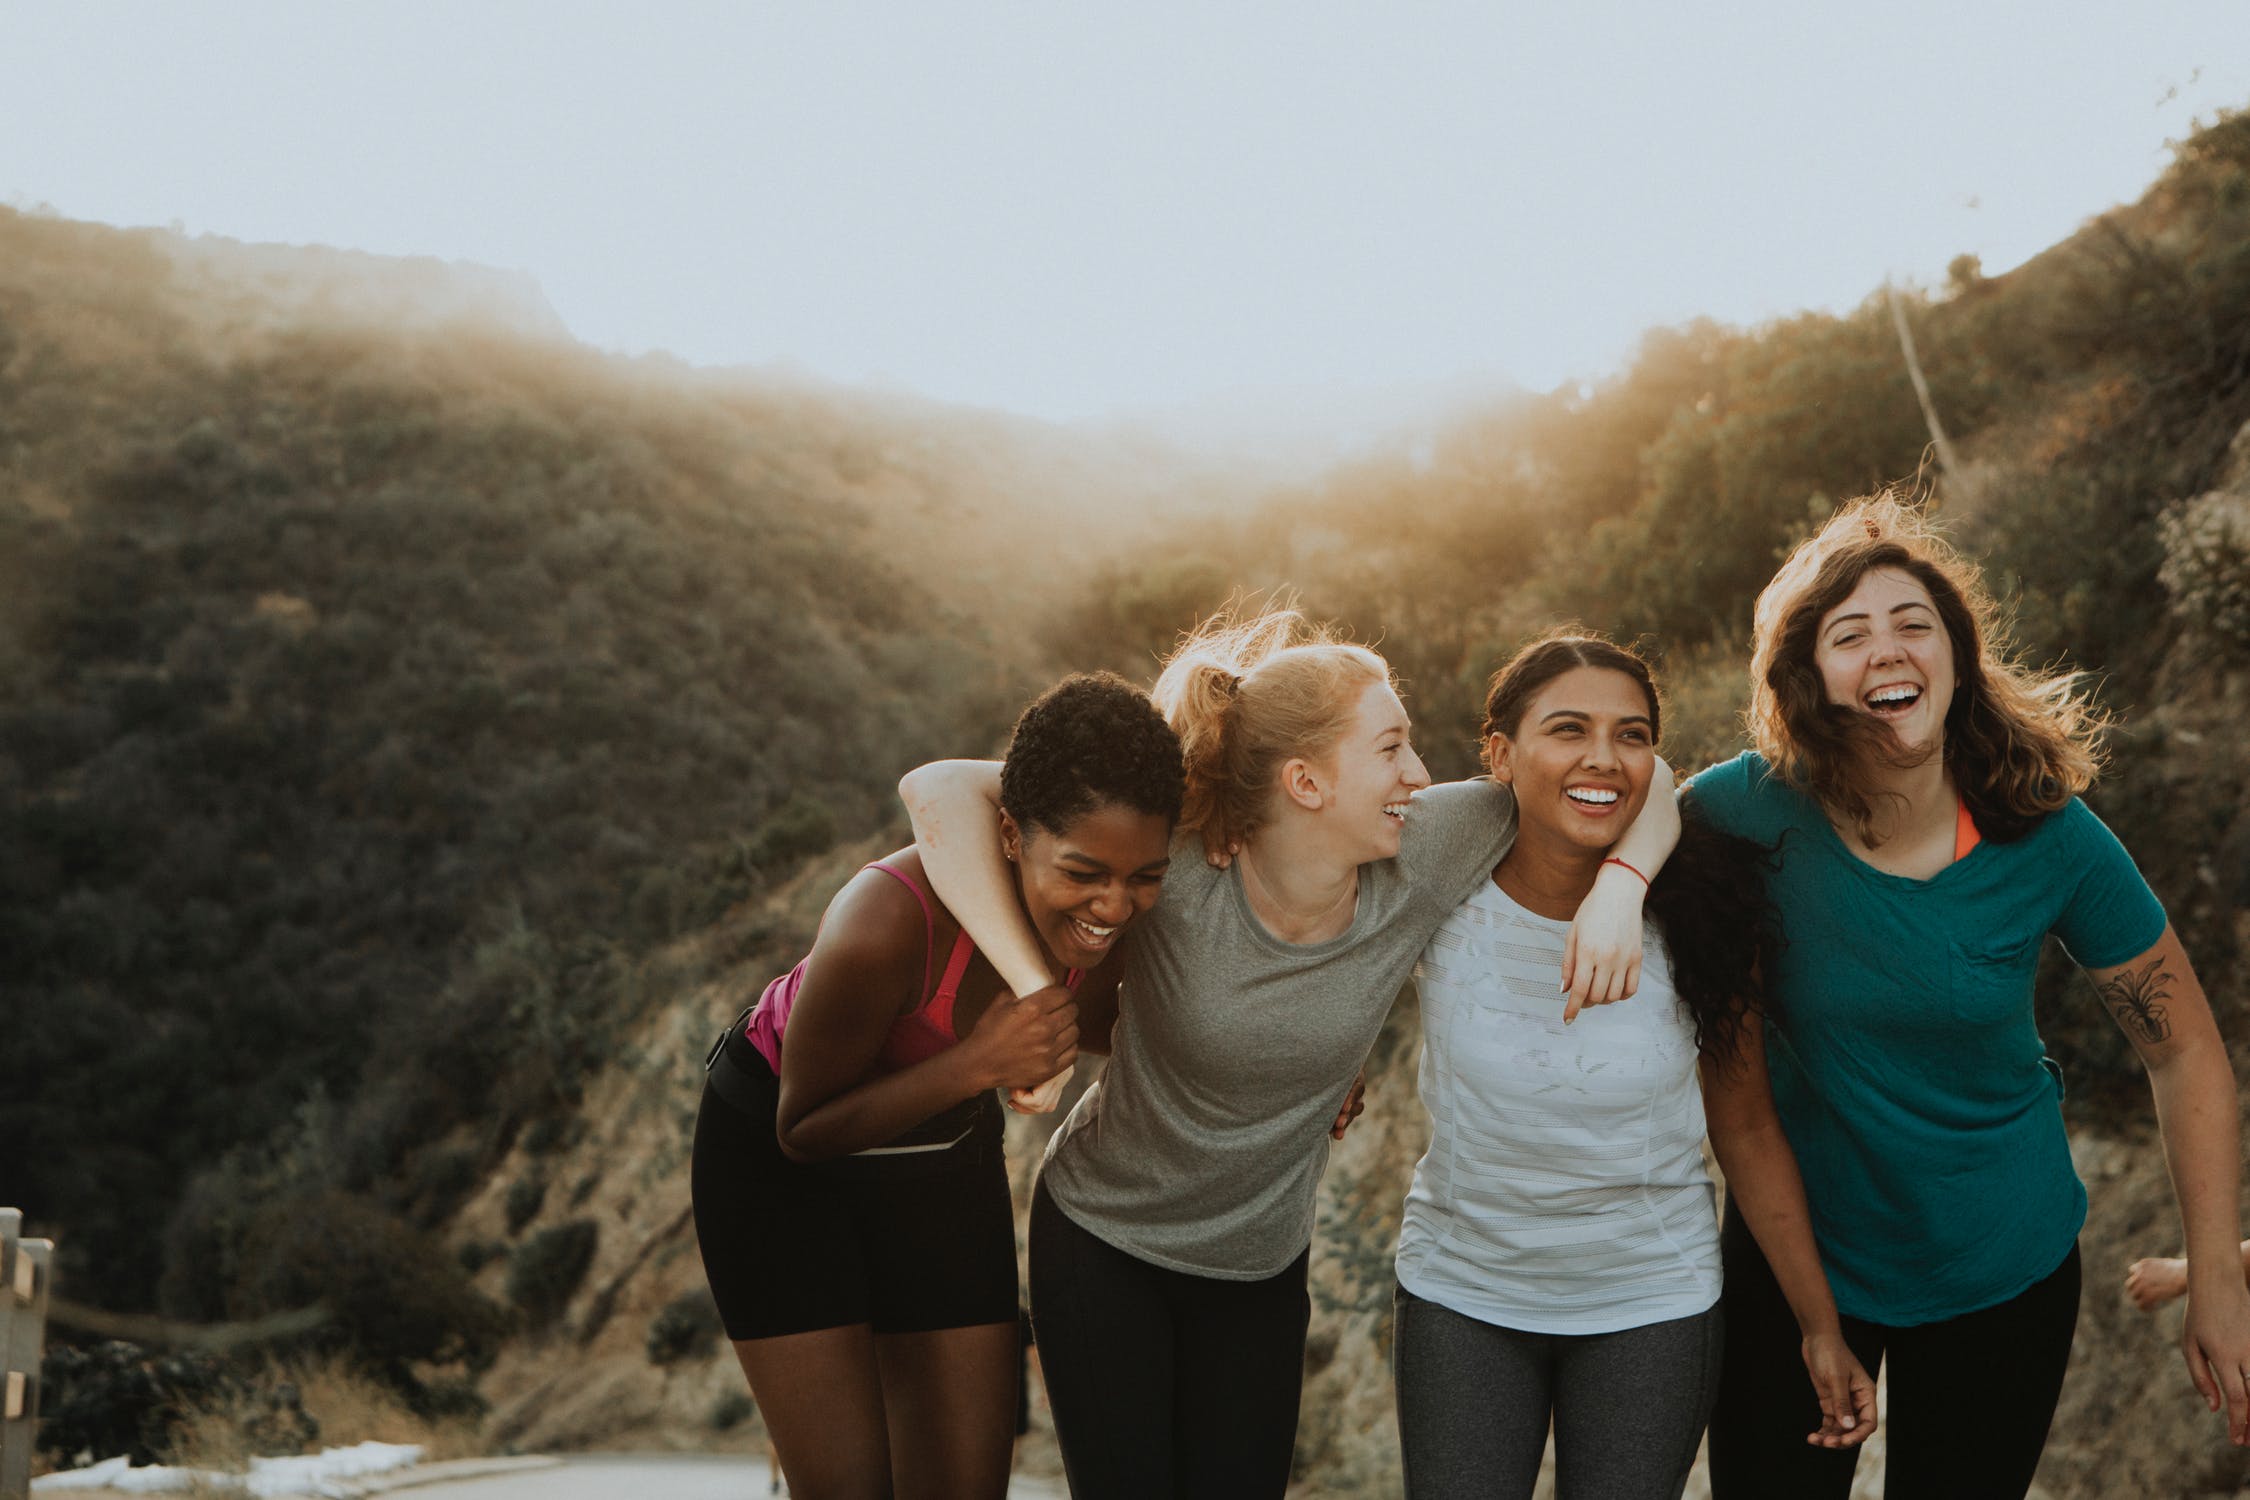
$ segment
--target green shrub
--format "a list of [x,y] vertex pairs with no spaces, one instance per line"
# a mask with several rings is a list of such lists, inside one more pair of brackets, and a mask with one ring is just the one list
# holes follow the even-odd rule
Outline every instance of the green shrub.
[[704,1355],[713,1347],[723,1327],[713,1297],[707,1288],[697,1287],[673,1299],[650,1322],[646,1343],[650,1363],[661,1366]]
[[2222,489],[2170,507],[2158,522],[2165,555],[2158,574],[2169,595],[2174,616],[2218,642],[2239,651],[2250,650],[2250,496]]
[[517,1233],[540,1211],[548,1186],[543,1176],[534,1174],[518,1179],[512,1183],[505,1194],[504,1211],[508,1232],[512,1235]]
[[755,1411],[755,1404],[747,1392],[737,1389],[730,1389],[719,1396],[714,1402],[707,1420],[712,1430],[720,1432],[729,1431],[749,1418]]
[[466,1361],[473,1366],[488,1358],[505,1329],[505,1313],[471,1287],[466,1270],[425,1233],[367,1201],[334,1189],[268,1201],[250,1224],[241,1243],[228,1309],[232,1316],[251,1317],[321,1304],[333,1315],[330,1326],[311,1335],[312,1343],[343,1347],[408,1390],[415,1389],[408,1363]]
[[507,1282],[507,1296],[536,1328],[555,1322],[583,1281],[592,1261],[599,1233],[593,1220],[578,1219],[540,1231],[514,1253]]
[[456,1252],[456,1258],[463,1270],[473,1276],[486,1265],[506,1254],[508,1249],[504,1244],[486,1240],[474,1240],[461,1243]]

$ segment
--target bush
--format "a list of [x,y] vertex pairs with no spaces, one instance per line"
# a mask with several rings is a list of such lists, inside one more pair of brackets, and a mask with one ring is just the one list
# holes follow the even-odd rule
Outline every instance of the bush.
[[244,1318],[324,1303],[333,1315],[331,1326],[310,1336],[316,1345],[340,1341],[371,1370],[410,1394],[419,1388],[408,1366],[418,1361],[481,1363],[489,1359],[506,1327],[505,1313],[470,1285],[467,1272],[432,1237],[366,1201],[335,1189],[270,1202],[250,1225],[242,1244],[228,1312]]
[[661,1366],[704,1355],[714,1346],[723,1324],[708,1288],[697,1287],[673,1299],[650,1322],[646,1344],[649,1362]]
[[507,1296],[536,1328],[549,1325],[561,1314],[589,1270],[598,1239],[598,1228],[592,1220],[578,1219],[542,1230],[515,1252],[508,1277]]
[[136,1466],[164,1462],[173,1456],[175,1430],[193,1407],[236,1394],[241,1382],[222,1362],[213,1356],[178,1354],[157,1357],[126,1341],[107,1341],[88,1350],[65,1345],[48,1350],[41,1367],[42,1408],[37,1445],[63,1466],[126,1454]]
[[729,1431],[751,1416],[755,1410],[755,1404],[747,1393],[737,1388],[725,1392],[715,1400],[708,1418],[709,1426],[715,1431]]
[[484,1266],[506,1254],[506,1246],[497,1242],[482,1240],[466,1241],[457,1248],[456,1257],[463,1270],[471,1276],[482,1270]]
[[2174,617],[2236,651],[2250,651],[2250,496],[2222,489],[2170,507],[2158,521],[2165,554],[2158,574],[2169,594]]
[[521,1146],[527,1154],[538,1156],[551,1154],[575,1144],[584,1135],[583,1122],[578,1116],[549,1113],[539,1117],[525,1129]]
[[547,1185],[543,1177],[532,1175],[517,1180],[511,1184],[505,1196],[504,1211],[508,1232],[512,1235],[518,1233],[539,1211],[544,1201]]

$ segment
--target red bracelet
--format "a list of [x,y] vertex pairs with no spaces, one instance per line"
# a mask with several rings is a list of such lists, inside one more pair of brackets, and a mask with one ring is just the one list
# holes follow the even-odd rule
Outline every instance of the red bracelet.
[[1602,861],[1603,865],[1616,865],[1624,868],[1641,880],[1646,888],[1650,884],[1649,878],[1634,866],[1621,858],[1611,856]]

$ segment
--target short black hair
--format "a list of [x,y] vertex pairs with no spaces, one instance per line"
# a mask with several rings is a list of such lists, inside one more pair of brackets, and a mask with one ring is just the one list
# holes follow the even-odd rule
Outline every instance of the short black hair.
[[1177,823],[1185,784],[1180,740],[1146,693],[1112,673],[1101,672],[1068,676],[1039,696],[1023,712],[1015,725],[1002,770],[1001,805],[1020,827],[1060,834],[1080,818],[1106,805],[1121,805]]

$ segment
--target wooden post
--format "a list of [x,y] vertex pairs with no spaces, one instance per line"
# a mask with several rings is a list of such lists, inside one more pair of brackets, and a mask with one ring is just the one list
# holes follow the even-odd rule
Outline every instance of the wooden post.
[[40,1392],[39,1378],[52,1252],[50,1241],[21,1239],[21,1213],[16,1209],[0,1209],[0,1500],[27,1500]]
[[[1943,427],[1921,365],[1903,304],[1892,283],[1886,279],[1885,292],[1906,367],[1937,456],[1942,479],[1948,490],[1957,491],[1962,481],[1962,471],[1949,439]],[[1945,496],[1951,501],[1962,498],[1957,492]]]

